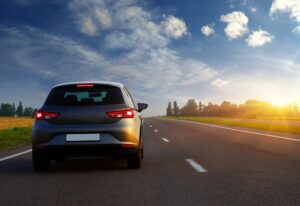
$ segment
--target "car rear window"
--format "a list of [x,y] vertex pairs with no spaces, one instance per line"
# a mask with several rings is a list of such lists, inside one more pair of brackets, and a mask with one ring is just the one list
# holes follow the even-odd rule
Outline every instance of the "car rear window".
[[74,85],[62,86],[54,88],[50,93],[46,100],[45,105],[80,105],[84,106],[89,105],[100,105],[119,104],[123,104],[124,100],[120,88],[108,85],[94,85],[90,84],[86,86],[84,85]]

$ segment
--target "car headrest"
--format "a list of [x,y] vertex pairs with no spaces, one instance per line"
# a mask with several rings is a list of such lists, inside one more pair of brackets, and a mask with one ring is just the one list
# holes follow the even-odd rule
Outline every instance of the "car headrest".
[[68,95],[66,98],[66,102],[70,104],[70,103],[73,104],[78,102],[78,99],[76,95]]

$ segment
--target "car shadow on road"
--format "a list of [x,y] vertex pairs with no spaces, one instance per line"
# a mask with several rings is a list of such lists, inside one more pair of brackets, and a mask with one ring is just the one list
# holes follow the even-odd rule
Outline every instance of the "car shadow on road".
[[[126,170],[127,168],[126,160],[120,159],[111,159],[94,158],[72,159],[64,161],[51,161],[50,171],[42,172],[40,174],[62,173],[83,172],[100,172],[111,171]],[[16,159],[12,159],[8,161],[4,162],[0,165],[0,175],[5,175],[5,174],[9,175],[30,174],[35,173],[33,168],[31,159],[26,158],[20,158]]]
[[55,161],[51,163],[51,172],[78,172],[97,171],[116,170],[120,170],[127,169],[126,160],[118,159],[112,159],[92,158],[82,158],[80,159],[70,159],[66,161]]

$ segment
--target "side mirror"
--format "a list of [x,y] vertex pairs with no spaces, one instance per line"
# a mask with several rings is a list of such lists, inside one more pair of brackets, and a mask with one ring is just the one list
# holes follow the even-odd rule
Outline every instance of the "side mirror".
[[148,104],[142,103],[138,103],[137,105],[138,109],[138,112],[140,112],[144,110],[148,107]]

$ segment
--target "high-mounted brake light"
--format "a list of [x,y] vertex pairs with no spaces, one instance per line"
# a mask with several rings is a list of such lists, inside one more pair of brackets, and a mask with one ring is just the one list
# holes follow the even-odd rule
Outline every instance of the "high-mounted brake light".
[[60,113],[51,112],[37,111],[35,116],[36,120],[46,120],[54,118],[60,115],[58,114]]
[[114,111],[106,112],[107,115],[114,118],[133,118],[134,116],[134,110],[130,108],[126,109],[123,109]]
[[92,84],[77,84],[76,87],[81,88],[92,88],[95,86]]

